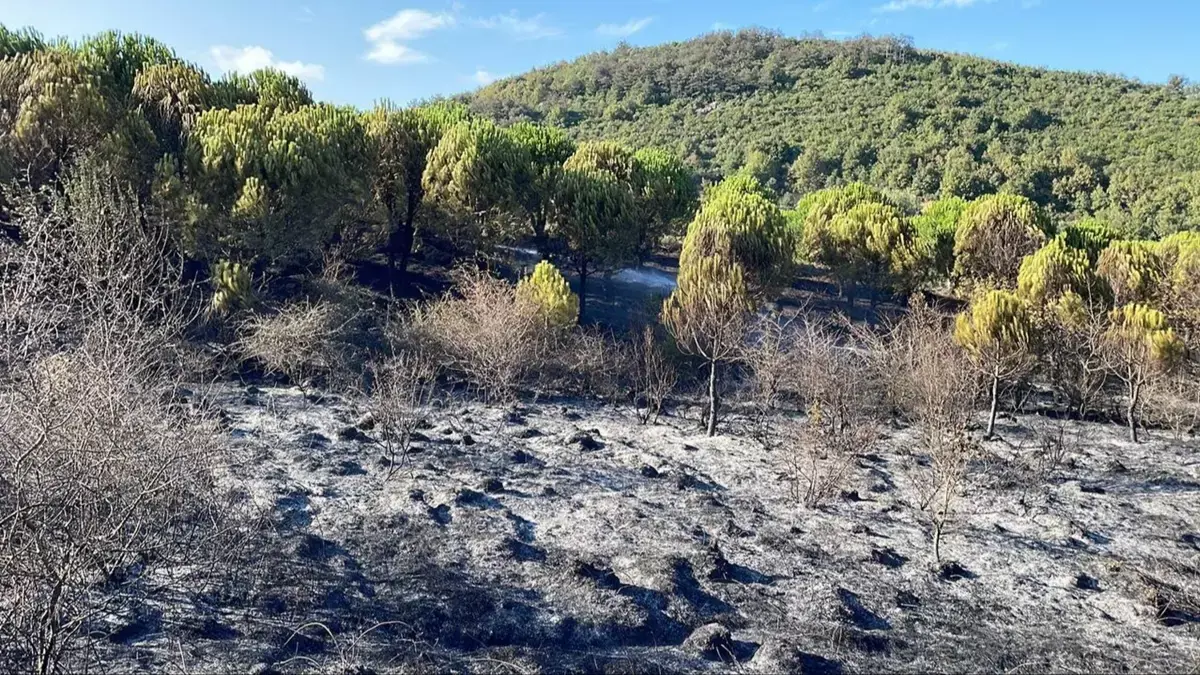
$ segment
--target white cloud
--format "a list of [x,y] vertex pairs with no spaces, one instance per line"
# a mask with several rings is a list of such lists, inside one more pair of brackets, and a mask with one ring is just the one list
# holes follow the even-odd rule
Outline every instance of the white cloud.
[[471,79],[475,82],[481,85],[487,85],[499,79],[500,77],[483,69],[478,69],[474,74]]
[[632,19],[622,24],[602,24],[596,28],[596,32],[602,35],[621,37],[627,37],[636,33],[644,29],[653,21],[654,17],[644,17],[639,19]]
[[364,30],[364,36],[371,47],[364,58],[380,63],[391,65],[402,65],[426,62],[431,60],[429,56],[408,46],[404,42],[420,38],[434,31],[455,25],[456,20],[453,15],[444,13],[436,14],[417,9],[403,9],[391,17],[375,24]]
[[305,63],[298,61],[281,61],[276,59],[271,51],[261,46],[234,47],[225,45],[218,45],[210,48],[210,54],[220,70],[227,73],[232,71],[247,73],[264,68],[273,68],[303,80],[319,81],[324,79],[325,70],[322,65]]
[[711,29],[715,31],[732,30],[736,28],[736,26],[722,22],[718,21],[712,24]]
[[515,10],[510,14],[497,15],[492,17],[472,19],[473,24],[482,28],[503,31],[520,40],[531,40],[562,36],[562,29],[547,23],[545,13],[523,18]]
[[897,12],[912,9],[964,8],[979,4],[991,3],[995,0],[890,0],[889,2],[877,8],[878,11],[889,12]]

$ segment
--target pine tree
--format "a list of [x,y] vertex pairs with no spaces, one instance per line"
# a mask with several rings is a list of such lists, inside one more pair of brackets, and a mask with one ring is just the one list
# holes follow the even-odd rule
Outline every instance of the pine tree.
[[1102,302],[1104,293],[1091,265],[1086,251],[1068,246],[1065,238],[1060,235],[1022,261],[1017,276],[1017,292],[1037,308],[1056,302],[1066,293],[1073,293],[1094,305]]
[[1119,305],[1136,302],[1150,302],[1158,296],[1165,274],[1165,265],[1152,242],[1119,240],[1112,242],[1099,254],[1096,267],[1098,275],[1107,283],[1113,294],[1115,302]]
[[990,379],[990,409],[986,437],[990,438],[994,431],[1000,382],[1024,374],[1032,364],[1036,335],[1033,317],[1027,302],[1013,292],[1001,290],[991,290],[976,298],[967,310],[957,316],[954,335],[956,341],[966,352],[977,368]]
[[1144,388],[1155,378],[1173,371],[1186,356],[1186,346],[1168,325],[1163,313],[1144,304],[1130,303],[1114,309],[1109,316],[1109,326],[1104,335],[1103,353],[1107,369],[1126,385],[1127,403],[1127,420],[1131,442],[1138,442],[1137,422]]
[[1025,257],[1035,252],[1045,244],[1051,228],[1048,218],[1036,204],[1023,197],[1007,194],[997,194],[982,197],[970,203],[961,216],[956,234],[954,250],[955,263],[954,276],[958,281],[978,285],[991,285],[1008,288],[1014,287],[1021,262]]
[[777,207],[752,186],[731,184],[716,187],[689,227],[681,252],[677,287],[663,305],[662,321],[675,338],[681,350],[704,358],[709,369],[707,429],[709,435],[715,435],[719,404],[718,385],[718,366],[737,356],[744,340],[747,322],[758,305],[789,279],[795,245],[785,220]]
[[576,324],[579,317],[579,297],[571,290],[567,281],[554,265],[547,260],[539,261],[531,274],[518,282],[516,292],[519,300],[532,303],[539,308],[539,314],[548,329],[558,330],[568,328]]
[[928,266],[927,279],[948,279],[953,271],[955,238],[961,216],[968,205],[967,201],[959,197],[951,196],[930,202],[922,210],[921,214],[911,220],[916,231],[917,246]]

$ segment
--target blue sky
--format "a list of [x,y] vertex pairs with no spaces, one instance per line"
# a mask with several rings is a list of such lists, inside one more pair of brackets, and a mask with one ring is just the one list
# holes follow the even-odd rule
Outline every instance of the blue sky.
[[304,78],[319,99],[364,106],[384,97],[400,102],[469,90],[496,78],[611,47],[623,40],[638,46],[685,39],[716,29],[761,25],[791,35],[819,31],[835,39],[862,33],[909,35],[918,47],[965,52],[1047,67],[1119,73],[1149,81],[1164,81],[1172,74],[1200,77],[1199,3],[1194,0],[789,0],[467,0],[9,0],[0,0],[0,22],[11,27],[32,26],[48,36],[77,37],[107,29],[141,32],[156,37],[211,72],[275,65]]

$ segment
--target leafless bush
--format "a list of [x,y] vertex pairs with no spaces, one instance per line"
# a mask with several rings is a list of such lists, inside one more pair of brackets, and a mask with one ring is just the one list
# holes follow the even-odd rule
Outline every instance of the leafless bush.
[[216,507],[212,469],[221,454],[213,428],[200,409],[176,402],[178,340],[193,314],[162,228],[141,212],[135,195],[98,160],[88,160],[67,177],[64,189],[33,194],[18,189],[10,194],[14,207],[9,217],[21,236],[6,249],[0,280],[0,567],[0,660],[0,668],[44,672],[87,668],[81,626],[119,610],[125,590],[148,579],[157,567],[184,562],[203,566],[199,553],[223,512]]
[[1195,433],[1200,427],[1200,364],[1192,363],[1167,377],[1151,380],[1146,391],[1145,413],[1151,422],[1171,430],[1176,441],[1181,441],[1187,436]]
[[921,509],[928,511],[932,526],[935,559],[941,561],[941,539],[946,526],[953,517],[954,503],[962,488],[969,459],[976,449],[968,434],[968,427],[973,416],[979,388],[974,372],[966,357],[953,341],[944,318],[918,300],[910,304],[910,313],[882,333],[874,336],[862,334],[869,343],[876,370],[883,380],[888,400],[917,430],[919,447],[929,458],[927,469],[919,479],[918,489]]
[[627,369],[628,355],[622,345],[609,333],[582,328],[574,331],[553,333],[543,336],[542,348],[545,352],[537,372],[538,387],[567,392],[583,396],[596,396],[606,399],[613,399],[621,394],[621,376]]
[[1026,463],[1033,476],[1044,483],[1055,476],[1061,469],[1070,465],[1089,440],[1084,431],[1078,428],[1072,428],[1070,424],[1063,420],[1045,420],[1034,426],[1035,447]]
[[268,372],[283,375],[291,382],[303,388],[317,384],[329,384],[349,371],[351,351],[347,343],[348,327],[354,317],[347,317],[340,307],[330,302],[312,302],[302,301],[284,306],[275,313],[251,315],[244,323],[236,346],[244,356],[259,361]]
[[373,386],[368,400],[368,408],[376,427],[378,436],[388,456],[390,469],[389,474],[407,458],[414,433],[428,421],[436,392],[438,367],[428,356],[418,352],[402,352],[396,356],[373,367]]
[[863,347],[852,338],[810,318],[805,317],[791,323],[767,323],[751,350],[749,358],[756,380],[761,379],[754,387],[760,406],[773,405],[793,387],[806,406],[807,416],[803,422],[788,419],[777,412],[767,414],[775,422],[759,427],[765,447],[783,447],[782,461],[791,481],[793,497],[810,507],[818,506],[840,490],[858,454],[869,451],[878,439],[879,430],[874,418],[878,397],[878,389]]
[[512,400],[529,375],[539,369],[549,349],[551,335],[543,329],[536,307],[519,299],[512,285],[477,271],[461,271],[456,274],[455,292],[419,308],[414,313],[410,326],[410,337],[433,350],[447,367],[464,376],[490,400],[506,402]]
[[628,365],[636,415],[641,424],[656,423],[661,413],[667,398],[675,389],[677,382],[677,370],[664,351],[652,326],[645,326],[634,338],[630,346]]
[[839,493],[859,453],[867,452],[877,441],[879,430],[870,420],[859,418],[843,426],[823,418],[818,405],[811,410],[806,422],[786,421],[777,426],[773,436],[783,449],[783,459],[790,481],[792,497],[811,509],[819,506]]
[[1064,396],[1072,412],[1083,417],[1104,407],[1107,396],[1105,389],[1106,379],[1101,351],[1102,337],[1106,323],[1101,315],[1091,314],[1078,321],[1065,322],[1053,314],[1042,323],[1046,333],[1041,343],[1043,347],[1039,360],[1040,371],[1054,390]]

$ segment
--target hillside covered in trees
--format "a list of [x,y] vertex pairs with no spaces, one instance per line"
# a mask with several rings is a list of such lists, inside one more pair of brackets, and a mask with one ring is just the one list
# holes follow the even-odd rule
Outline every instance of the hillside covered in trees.
[[621,47],[493,83],[469,97],[474,111],[501,120],[531,119],[564,126],[575,139],[604,138],[674,148],[708,181],[748,166],[784,196],[785,205],[818,188],[860,180],[912,200],[951,195],[971,198],[997,191],[1017,193],[1064,215],[1097,214],[1133,235],[1165,234],[1200,223],[1200,95],[1179,78],[1166,85],[1150,85],[1112,75],[1045,70],[969,56],[921,50],[905,39],[865,37],[842,41],[819,38],[795,39],[764,31],[717,32],[690,41],[645,48]]

